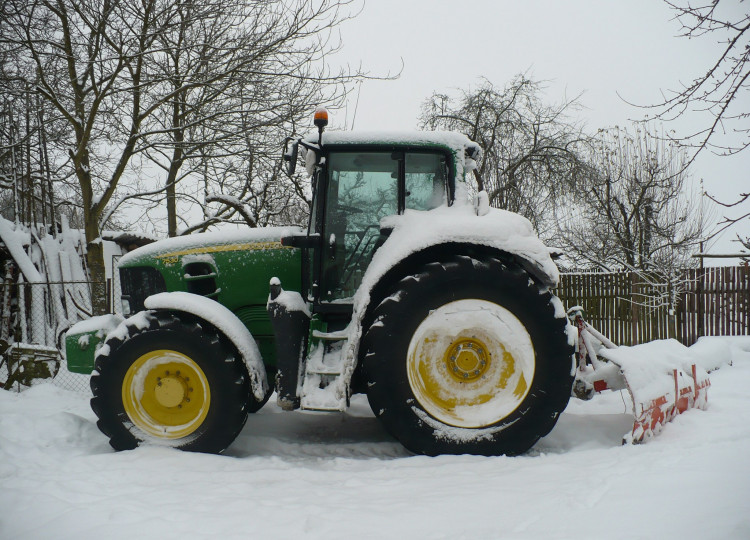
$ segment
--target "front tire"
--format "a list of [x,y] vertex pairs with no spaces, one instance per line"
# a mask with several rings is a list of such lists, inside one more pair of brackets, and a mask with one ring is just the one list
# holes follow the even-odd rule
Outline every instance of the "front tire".
[[423,271],[403,278],[391,294],[375,308],[370,326],[362,341],[362,356],[368,383],[368,397],[372,409],[390,433],[411,451],[428,455],[447,454],[515,455],[526,451],[541,437],[548,433],[567,404],[573,379],[571,368],[572,349],[567,340],[566,319],[556,317],[553,297],[517,265],[490,258],[456,257],[448,262],[428,264]]
[[124,328],[127,332],[126,337],[119,332],[107,339],[103,349],[109,354],[97,356],[91,380],[92,393],[91,407],[99,419],[96,426],[109,437],[111,446],[117,450],[133,449],[143,443],[151,443],[199,452],[220,453],[228,447],[244,426],[248,412],[248,400],[252,398],[247,371],[236,350],[226,338],[210,325],[191,316],[166,312],[145,312],[135,321],[126,321]]

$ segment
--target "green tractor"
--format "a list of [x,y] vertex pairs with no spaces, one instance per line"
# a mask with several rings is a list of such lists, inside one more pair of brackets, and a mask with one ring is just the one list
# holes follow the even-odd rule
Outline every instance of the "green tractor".
[[461,134],[446,132],[398,134],[323,132],[328,116],[321,110],[316,115],[317,134],[287,140],[285,155],[290,175],[302,157],[312,180],[313,206],[308,228],[274,228],[199,234],[160,241],[127,254],[119,263],[124,315],[128,317],[115,326],[107,317],[80,323],[66,337],[68,370],[91,374],[92,408],[100,420],[96,423],[116,450],[130,449],[147,442],[201,452],[223,452],[242,430],[248,414],[261,409],[275,389],[278,405],[285,410],[345,411],[353,393],[366,393],[372,410],[387,430],[409,450],[427,455],[450,454],[515,455],[526,451],[551,430],[567,404],[574,378],[572,336],[562,304],[549,292],[558,280],[557,268],[526,218],[489,207],[483,192],[470,204],[464,180],[481,155],[481,148]]

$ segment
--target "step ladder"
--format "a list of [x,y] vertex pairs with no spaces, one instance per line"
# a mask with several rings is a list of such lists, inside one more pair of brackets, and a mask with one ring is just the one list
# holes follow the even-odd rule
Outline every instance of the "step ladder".
[[325,411],[345,411],[349,404],[348,390],[343,377],[345,359],[344,354],[346,347],[348,334],[346,330],[327,333],[314,330],[312,336],[317,341],[305,363],[305,368],[301,388],[301,395],[300,408],[304,410]]

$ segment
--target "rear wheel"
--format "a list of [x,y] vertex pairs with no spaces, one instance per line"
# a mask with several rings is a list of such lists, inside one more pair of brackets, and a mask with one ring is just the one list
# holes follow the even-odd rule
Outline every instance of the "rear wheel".
[[234,347],[211,326],[189,317],[182,319],[171,312],[146,313],[147,327],[133,323],[126,326],[127,337],[119,335],[108,338],[104,346],[108,353],[97,357],[91,383],[93,395],[90,405],[99,418],[97,425],[110,439],[110,443],[116,450],[133,449],[144,441],[193,451],[219,453],[231,444],[244,425],[248,412],[248,400],[252,400],[246,369]]
[[567,340],[566,319],[556,317],[551,294],[541,289],[520,267],[492,258],[479,260],[466,257],[458,257],[448,262],[428,264],[424,271],[404,278],[395,289],[374,311],[372,324],[363,339],[362,349],[371,407],[391,433],[413,452],[432,455],[446,453],[468,453],[490,455],[522,453],[551,430],[568,401],[573,378],[571,374],[571,348]]

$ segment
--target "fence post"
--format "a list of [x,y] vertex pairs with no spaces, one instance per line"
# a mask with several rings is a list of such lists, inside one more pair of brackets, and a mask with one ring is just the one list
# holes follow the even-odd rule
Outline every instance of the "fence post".
[[675,338],[682,344],[687,346],[685,335],[685,327],[684,329],[688,288],[687,283],[689,283],[689,274],[687,269],[677,271],[682,275],[677,280],[678,283],[683,283],[685,284],[682,289],[678,289],[679,292],[675,292],[674,303],[675,314],[674,321],[674,326]]
[[634,272],[629,272],[630,290],[631,327],[631,336],[629,345],[635,345],[637,341],[638,313],[636,301],[636,288],[637,286],[635,274]]
[[[704,277],[704,258],[700,257],[698,278],[696,287],[697,305],[697,312],[698,316],[697,325],[697,337],[699,338],[704,335],[704,302],[703,295],[704,283],[703,285]],[[700,252],[703,253],[703,241],[700,244]]]
[[112,281],[111,277],[106,279],[107,302],[108,313],[113,313],[113,302],[112,285]]

